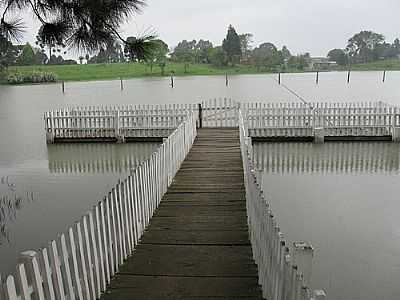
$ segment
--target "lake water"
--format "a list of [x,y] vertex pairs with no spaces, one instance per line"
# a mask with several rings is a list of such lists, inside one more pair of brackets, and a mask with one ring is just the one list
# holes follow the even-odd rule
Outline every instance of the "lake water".
[[400,277],[400,145],[392,143],[326,143],[322,145],[299,143],[258,143],[253,146],[257,168],[261,173],[263,189],[267,195],[282,231],[290,243],[297,241],[309,241],[315,248],[312,283],[313,288],[321,288],[328,292],[329,299],[344,300],[374,300],[379,299],[392,300],[399,299],[400,289],[398,282]]
[[[87,105],[191,103],[212,98],[227,97],[240,101],[299,101],[299,99],[282,86],[277,84],[275,75],[247,75],[243,76],[230,76],[228,88],[224,76],[183,77],[175,79],[175,89],[170,88],[168,78],[127,79],[121,92],[119,81],[86,82],[66,83],[66,93],[62,94],[60,85],[14,86],[0,86],[0,205],[4,209],[0,216],[0,272],[4,274],[13,271],[18,255],[22,250],[38,248],[64,230],[107,193],[120,177],[124,177],[130,168],[150,155],[157,144],[101,145],[46,145],[42,116],[45,111],[66,106]],[[396,237],[400,235],[395,223],[397,215],[396,185],[398,177],[396,163],[388,163],[390,155],[398,153],[396,145],[382,146],[365,144],[349,149],[339,143],[332,154],[307,146],[294,150],[286,145],[274,145],[276,153],[295,151],[283,165],[278,162],[268,165],[267,170],[275,170],[265,175],[267,193],[274,201],[280,224],[288,237],[294,240],[304,239],[312,242],[316,249],[314,285],[328,290],[331,299],[391,299],[400,292],[395,284],[400,266],[400,245]],[[308,101],[383,101],[400,105],[400,72],[388,72],[386,82],[382,83],[382,72],[354,72],[348,85],[347,74],[343,72],[320,73],[320,83],[315,85],[315,74],[282,74],[282,82]],[[367,150],[371,157],[381,157],[382,162],[366,160],[364,169],[359,163],[361,153]],[[330,156],[330,165],[325,168],[320,166],[326,155]],[[288,171],[280,173],[288,164],[297,159],[297,164]],[[304,215],[297,215],[300,206],[305,210]],[[346,171],[348,165],[354,165],[355,171]],[[337,226],[333,226],[333,216],[337,216]],[[376,291],[383,292],[374,298]],[[319,164],[314,160],[320,158]]]

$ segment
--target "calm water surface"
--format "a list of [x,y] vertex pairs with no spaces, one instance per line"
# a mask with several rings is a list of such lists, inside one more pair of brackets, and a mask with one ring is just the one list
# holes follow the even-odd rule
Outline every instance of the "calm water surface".
[[399,281],[400,275],[400,145],[389,143],[327,143],[323,145],[296,143],[265,143],[254,145],[255,160],[262,177],[262,185],[283,232],[290,243],[296,241],[310,241],[315,248],[315,256],[313,268],[313,288],[321,288],[327,291],[330,299],[345,300],[375,300],[379,299],[392,300],[399,299],[400,293]]
[[[118,81],[66,83],[66,94],[61,94],[61,85],[18,86],[0,86],[0,273],[4,274],[13,271],[19,252],[28,249],[37,249],[65,229],[106,194],[118,179],[125,176],[130,167],[149,156],[158,145],[153,144],[105,145],[46,145],[42,117],[44,111],[68,106],[85,105],[192,103],[212,98],[229,97],[239,101],[300,101],[295,96],[277,84],[275,75],[248,75],[244,76],[231,76],[229,87],[225,86],[225,76],[184,77],[175,79],[175,89],[169,88],[169,78],[154,78],[126,80],[124,92],[120,90]],[[396,199],[397,170],[396,163],[387,163],[398,152],[392,144],[390,150],[370,150],[370,157],[380,157],[387,165],[374,160],[365,162],[364,169],[357,164],[364,149],[347,149],[339,146],[330,157],[330,163],[325,171],[315,159],[316,155],[322,159],[327,155],[308,148],[296,149],[287,162],[270,164],[264,177],[268,184],[267,193],[279,203],[274,203],[279,216],[279,220],[288,237],[294,240],[304,239],[312,241],[317,250],[315,264],[315,286],[327,289],[332,296],[337,289],[349,297],[330,297],[330,299],[394,299],[392,295],[400,295],[395,283],[400,276],[400,244],[398,238],[400,234],[396,221],[398,205]],[[283,83],[309,101],[383,101],[400,104],[400,72],[389,72],[383,84],[381,72],[353,72],[350,85],[346,83],[347,73],[320,73],[320,85],[315,85],[315,74],[284,74],[281,79]],[[300,171],[281,171],[296,160]],[[345,166],[355,164],[355,171],[343,171]],[[372,297],[376,291],[381,291],[386,297]],[[274,151],[281,153],[286,146]],[[288,218],[295,210],[296,216]]]

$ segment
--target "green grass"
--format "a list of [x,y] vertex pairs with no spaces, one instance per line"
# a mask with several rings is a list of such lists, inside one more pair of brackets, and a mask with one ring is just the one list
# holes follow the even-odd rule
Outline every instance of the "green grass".
[[[13,66],[8,69],[8,74],[19,73],[26,74],[34,71],[51,72],[57,75],[59,81],[80,81],[99,80],[123,78],[145,77],[156,76],[162,76],[159,66],[153,66],[153,72],[150,71],[150,66],[140,63],[116,63],[114,64],[100,64],[78,65],[48,65],[26,66]],[[216,67],[212,65],[204,64],[190,64],[185,74],[185,64],[177,63],[168,63],[165,69],[165,76],[169,76],[172,71],[177,76],[208,75],[217,75],[254,74],[269,73],[266,71],[259,72],[254,66],[244,65],[239,65],[232,67]],[[353,65],[351,70],[360,71],[395,70],[400,70],[400,59],[387,60],[363,64]],[[302,72],[298,70],[287,70],[284,72]],[[338,70],[347,70],[346,66]],[[0,82],[5,84],[4,80]]]
[[[34,71],[51,72],[57,74],[58,80],[65,81],[81,81],[123,78],[145,77],[154,76],[162,76],[159,66],[153,66],[153,72],[150,71],[150,66],[139,63],[116,63],[114,64],[100,64],[78,65],[49,65],[27,66],[13,66],[8,69],[8,74],[19,73],[31,73]],[[242,74],[252,74],[259,73],[254,66],[238,65],[234,67],[224,67],[218,68],[214,66],[205,64],[190,64],[185,74],[184,64],[172,63],[168,63],[165,69],[165,76],[169,76],[170,72],[174,72],[175,76],[205,75]]]
[[[362,64],[356,64],[351,66],[351,69],[355,71],[377,71],[390,70],[397,71],[395,70],[400,70],[400,59],[392,59],[388,60],[381,60],[373,62]],[[343,70],[347,70],[347,67],[344,67]]]

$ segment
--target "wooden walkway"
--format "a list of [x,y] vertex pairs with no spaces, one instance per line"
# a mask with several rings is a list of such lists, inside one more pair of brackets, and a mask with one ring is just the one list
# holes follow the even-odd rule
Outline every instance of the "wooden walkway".
[[114,279],[102,299],[138,299],[142,300],[151,299],[220,299],[246,299],[250,300],[262,299],[261,290],[258,284],[257,268],[253,260],[251,247],[248,237],[244,181],[238,129],[200,129],[194,145],[163,199],[140,243],[134,253],[121,268],[119,273]]

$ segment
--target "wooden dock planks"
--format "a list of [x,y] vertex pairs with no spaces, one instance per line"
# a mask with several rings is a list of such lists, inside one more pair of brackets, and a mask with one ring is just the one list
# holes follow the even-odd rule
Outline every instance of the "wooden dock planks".
[[258,284],[257,268],[253,261],[252,252],[248,236],[244,183],[239,141],[239,133],[237,129],[201,129],[191,151],[182,165],[135,252],[120,269],[119,273],[112,282],[102,299],[209,299],[262,299],[260,288]]

